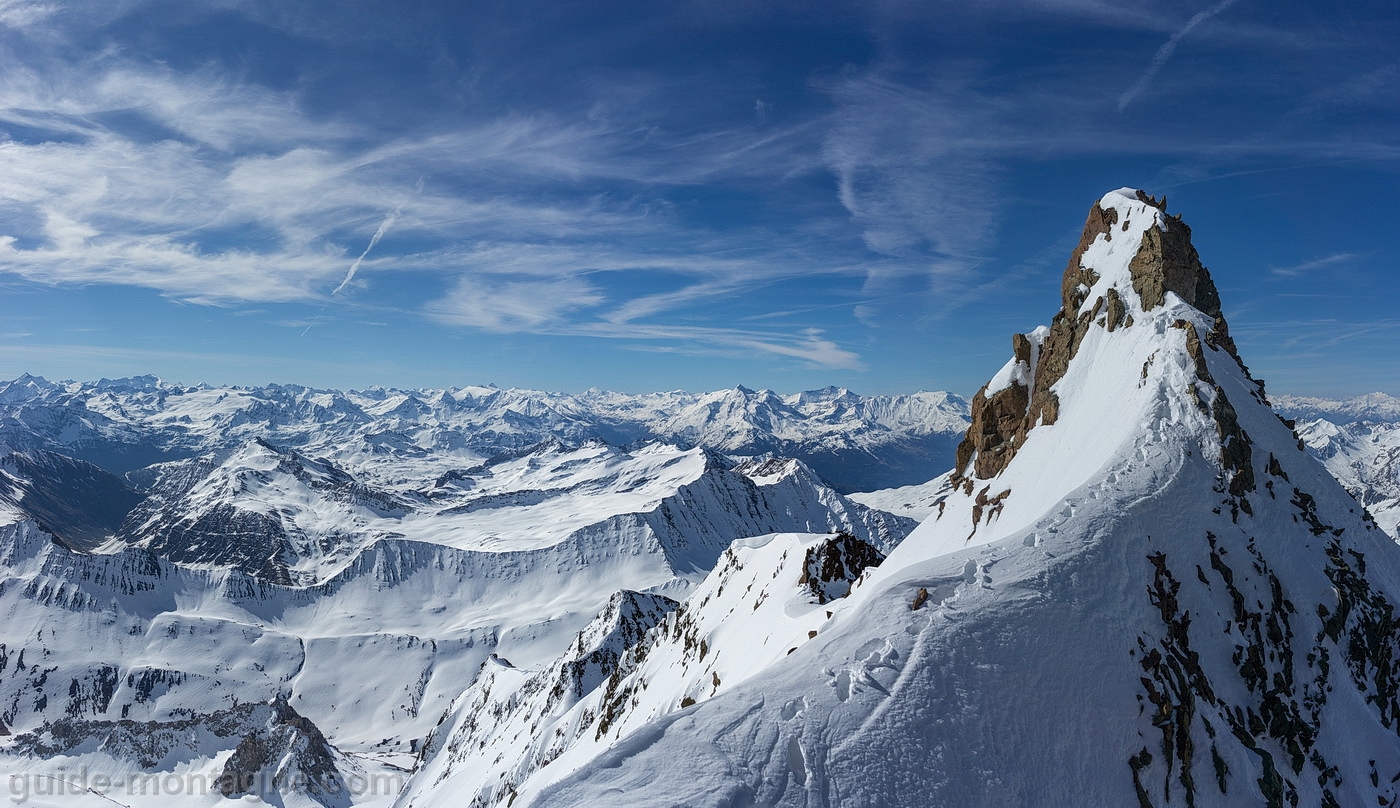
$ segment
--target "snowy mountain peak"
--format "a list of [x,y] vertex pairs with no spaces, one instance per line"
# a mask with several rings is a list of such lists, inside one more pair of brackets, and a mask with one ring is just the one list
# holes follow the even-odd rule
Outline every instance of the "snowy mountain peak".
[[1201,352],[1202,340],[1212,349],[1222,349],[1240,363],[1221,310],[1219,293],[1190,241],[1191,230],[1179,217],[1165,213],[1165,199],[1158,200],[1141,191],[1125,188],[1108,193],[1091,208],[1079,243],[1073,252],[1062,281],[1062,306],[1049,326],[1013,336],[1013,357],[972,400],[972,425],[957,451],[954,481],[971,492],[973,481],[991,479],[1001,473],[1037,425],[1054,425],[1061,416],[1061,383],[1090,332],[1109,333],[1143,328],[1162,336],[1168,327],[1182,330],[1202,381],[1210,382]]
[[15,379],[8,382],[0,383],[0,403],[6,404],[25,401],[56,390],[57,386],[44,378],[25,373]]

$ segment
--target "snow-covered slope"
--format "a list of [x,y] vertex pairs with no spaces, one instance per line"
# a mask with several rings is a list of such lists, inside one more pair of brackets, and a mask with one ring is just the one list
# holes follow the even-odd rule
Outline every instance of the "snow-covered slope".
[[952,491],[950,471],[926,483],[868,492],[850,494],[851,499],[872,508],[920,520],[924,519],[936,511],[938,507]]
[[[706,660],[755,659],[735,685],[718,673],[707,690],[668,672],[698,670],[696,643],[667,641],[675,631],[665,622],[634,652],[651,671],[609,713],[608,728],[511,784],[515,805],[922,805],[1349,806],[1393,804],[1400,793],[1400,547],[1371,523],[1357,502],[1304,450],[1235,354],[1213,284],[1190,245],[1188,228],[1155,200],[1125,188],[1097,202],[1066,272],[1060,312],[1049,326],[1013,338],[1013,358],[974,399],[971,421],[945,503],[844,598],[812,610],[783,606],[781,619],[743,630],[720,569],[687,602],[687,625],[739,625],[707,636]],[[481,793],[476,782],[428,781],[429,761],[404,797],[420,808],[465,804]],[[749,582],[781,581],[790,564],[766,557]],[[480,760],[499,754],[488,740]]]

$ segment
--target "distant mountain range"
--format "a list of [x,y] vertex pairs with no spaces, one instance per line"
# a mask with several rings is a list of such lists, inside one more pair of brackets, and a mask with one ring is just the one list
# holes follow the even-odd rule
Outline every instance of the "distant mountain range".
[[1284,395],[1275,395],[1271,397],[1275,409],[1289,417],[1305,421],[1309,420],[1324,419],[1336,424],[1344,424],[1356,422],[1400,423],[1400,398],[1377,392],[1347,399],[1337,399]]
[[151,376],[80,383],[54,383],[37,377],[23,376],[0,385],[0,446],[50,449],[123,473],[158,462],[225,450],[254,438],[330,458],[349,468],[369,458],[418,456],[447,467],[552,440],[575,444],[597,439],[620,447],[653,440],[741,456],[775,455],[800,459],[841,492],[865,491],[924,482],[949,468],[954,446],[967,426],[968,401],[950,393],[863,396],[835,387],[789,395],[738,387],[704,394],[677,392],[634,395],[591,390],[580,395],[482,387],[406,391],[378,388],[362,391],[317,390],[288,384],[254,388],[171,385]]
[[[178,387],[147,378],[68,385],[23,376],[0,389],[0,614],[0,737],[9,732],[19,757],[0,757],[0,768],[24,759],[61,760],[96,749],[96,768],[128,783],[143,771],[198,764],[205,780],[263,783],[276,800],[305,800],[287,777],[330,785],[396,774],[493,653],[530,665],[550,660],[623,589],[660,604],[691,590],[735,540],[784,531],[842,534],[888,552],[916,525],[915,520],[874,510],[844,497],[802,461],[758,448],[809,444],[812,456],[832,458],[886,442],[930,453],[957,423],[958,400],[939,395],[865,399],[837,389],[790,399],[739,389],[706,396],[587,394],[597,413],[573,397],[485,388],[417,393]],[[662,429],[756,451],[746,457],[656,439]],[[324,790],[312,803],[342,805]]]

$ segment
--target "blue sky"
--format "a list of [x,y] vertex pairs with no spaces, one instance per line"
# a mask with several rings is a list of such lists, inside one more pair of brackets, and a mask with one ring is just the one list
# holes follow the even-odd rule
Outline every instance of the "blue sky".
[[0,0],[0,374],[86,379],[150,373],[185,383],[442,386],[482,383],[560,390],[710,390],[739,384],[788,391],[838,384],[866,393],[942,389],[971,394],[1007,357],[1011,334],[1047,321],[1057,304],[1059,278],[1091,202],[1123,184],[1167,194],[1216,277],[1243,356],[1276,392],[1347,395],[1377,390],[1399,395],[1400,11],[1388,0],[1347,3],[1228,1],[994,0],[987,2],[573,2]]

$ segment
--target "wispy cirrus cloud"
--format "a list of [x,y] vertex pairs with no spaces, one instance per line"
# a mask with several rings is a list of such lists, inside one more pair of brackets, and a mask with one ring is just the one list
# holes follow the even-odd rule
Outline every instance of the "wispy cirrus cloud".
[[[346,238],[387,202],[419,236],[469,236],[528,242],[584,234],[636,234],[635,223],[647,214],[591,200],[503,198],[500,185],[477,180],[477,173],[513,172],[535,178],[579,174],[587,161],[577,154],[579,133],[517,120],[497,121],[450,135],[392,140],[357,150],[344,141],[367,136],[350,125],[308,121],[287,98],[209,86],[157,70],[136,80],[128,67],[86,83],[97,89],[89,98],[63,93],[32,76],[10,76],[0,106],[0,122],[40,130],[37,136],[0,143],[0,197],[15,214],[7,220],[6,271],[43,283],[115,283],[141,285],[197,302],[316,299],[343,259]],[[100,121],[109,114],[134,112],[178,137],[156,140],[131,136]],[[437,190],[420,191],[412,187],[424,167],[434,167]],[[397,254],[388,263],[432,266],[412,255]],[[379,238],[398,216],[380,220]],[[227,104],[212,103],[222,93]]]
[[541,278],[518,280],[499,277],[494,278],[472,276],[460,278],[446,296],[429,304],[426,310],[435,318],[446,323],[500,332],[538,331],[545,328],[557,328],[571,313],[596,306],[603,301],[602,295],[584,279],[576,277]]
[[833,370],[862,370],[867,365],[861,356],[826,337],[821,329],[809,328],[792,333],[712,327],[586,324],[561,332],[562,336],[600,338],[630,343],[643,350],[662,350],[666,352],[751,358],[756,354],[770,357],[796,359],[811,367]]
[[1273,276],[1290,278],[1310,274],[1315,272],[1349,264],[1366,256],[1352,252],[1340,252],[1320,258],[1314,259],[1290,266],[1269,268]]
[[1136,82],[1119,97],[1118,110],[1122,111],[1140,95],[1145,91],[1175,52],[1180,43],[1198,26],[1234,5],[1237,0],[1222,0],[1196,13],[1162,45],[1154,55],[1147,68]]
[[60,10],[58,4],[49,2],[35,2],[31,0],[0,0],[0,26],[18,29],[25,29],[42,22],[56,13]]
[[[377,304],[373,292],[393,288],[398,313],[483,332],[598,337],[688,351],[746,351],[834,368],[858,368],[864,332],[950,310],[1003,294],[1028,273],[1022,260],[998,261],[997,248],[1036,211],[1015,180],[1027,164],[1177,161],[1237,167],[1244,158],[1396,160],[1400,150],[1378,125],[1369,139],[1301,128],[1275,132],[1179,110],[1159,120],[1138,99],[1189,36],[1220,49],[1223,28],[1261,51],[1290,41],[1270,19],[1223,13],[1235,0],[1209,6],[1097,0],[1003,0],[971,7],[890,0],[861,9],[857,32],[826,8],[813,9],[789,44],[826,25],[821,47],[793,47],[778,65],[761,51],[730,61],[657,53],[658,35],[684,52],[699,37],[728,48],[737,6],[629,14],[574,37],[503,4],[481,8],[490,35],[471,24],[415,41],[454,13],[449,3],[410,15],[370,3],[318,27],[328,5],[220,2],[219,13],[243,17],[332,61],[313,64],[279,38],[262,61],[221,52],[147,55],[120,34],[121,9],[43,16],[44,4],[0,0],[0,23],[28,8],[34,33],[72,26],[102,33],[62,53],[32,44],[12,49],[0,85],[0,272],[53,286],[117,284],[148,288],[180,300],[234,307],[263,302],[310,302],[334,313]],[[1180,60],[1171,64],[1184,83],[1238,90],[1234,77]],[[1378,105],[1394,75],[1361,69],[1351,104]],[[1049,24],[1074,40],[1055,52],[1022,46]],[[336,70],[383,57],[383,64],[342,79]],[[1144,35],[1154,45],[1168,37],[1140,76]],[[179,11],[184,33],[211,7]],[[809,9],[767,10],[769,24]],[[1280,276],[1314,267],[1275,268]]]

